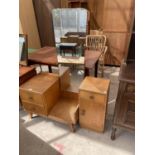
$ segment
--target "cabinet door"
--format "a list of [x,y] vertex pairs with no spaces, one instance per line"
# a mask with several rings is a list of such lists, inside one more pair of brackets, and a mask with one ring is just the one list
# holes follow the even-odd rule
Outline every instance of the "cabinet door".
[[129,94],[125,93],[123,96],[122,100],[121,101],[120,106],[121,108],[119,109],[118,122],[120,124],[126,127],[133,129],[135,128],[135,99],[134,94]]
[[102,132],[104,128],[104,123],[105,113],[106,107],[100,104],[95,104],[95,103],[92,99],[92,101],[82,98],[80,98],[80,125],[83,127],[98,131]]

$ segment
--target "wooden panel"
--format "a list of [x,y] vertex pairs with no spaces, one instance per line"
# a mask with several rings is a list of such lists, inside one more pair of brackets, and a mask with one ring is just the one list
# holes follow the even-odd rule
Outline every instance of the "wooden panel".
[[28,35],[28,47],[31,48],[40,48],[40,39],[38,34],[38,30],[37,28],[35,16],[33,7],[32,0],[19,0],[19,12],[20,20],[23,32],[23,33]]
[[22,25],[20,19],[19,20],[19,34],[24,34],[23,31]]
[[70,123],[72,124],[76,124],[77,120],[76,115],[76,113],[78,109],[78,100],[71,98],[66,98],[68,97],[64,98],[65,97],[59,99],[59,100],[52,109],[48,117],[53,119],[61,121],[62,119],[62,122]]
[[102,132],[104,129],[104,119],[102,118],[105,118],[105,107],[101,106],[102,105],[97,105],[92,102],[88,101],[84,99],[80,100],[80,126],[85,128],[89,128],[96,131]]
[[44,107],[37,106],[33,104],[26,102],[22,102],[25,109],[26,110],[33,113],[40,114],[45,114],[45,110]]
[[55,42],[54,31],[52,17],[52,9],[56,8],[60,8],[60,0],[54,1],[56,0],[33,0],[34,8],[37,21],[38,28],[39,32],[40,40],[41,40],[41,44],[42,48],[44,46],[55,46]]
[[108,45],[108,50],[106,58],[106,64],[116,65],[120,65],[125,56],[125,54],[127,50],[129,42],[129,38],[130,38],[128,33],[131,32],[131,28],[133,23],[134,15],[134,0],[89,0],[88,3],[88,7],[90,11],[90,29],[102,29],[105,35],[106,34],[107,35]]
[[57,102],[60,95],[59,82],[60,81],[56,81],[45,93],[44,95],[44,99],[46,104],[45,107],[46,105],[46,114],[48,115],[51,109],[56,103]]
[[21,90],[20,92],[20,96],[22,100],[22,102],[28,102],[32,104],[38,105],[42,107],[45,105],[43,105],[44,101],[42,95],[31,91],[32,90]]
[[88,103],[91,102],[94,104],[98,104],[96,106],[99,104],[103,104],[101,105],[106,106],[104,105],[105,101],[105,98],[107,98],[103,95],[92,92],[82,91],[80,91],[80,100],[84,100],[83,99],[87,101]]

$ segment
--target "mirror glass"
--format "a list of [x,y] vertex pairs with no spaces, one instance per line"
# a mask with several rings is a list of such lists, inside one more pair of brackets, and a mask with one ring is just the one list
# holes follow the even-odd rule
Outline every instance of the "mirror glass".
[[54,30],[55,36],[55,41],[56,43],[60,43],[60,38],[63,36],[67,36],[65,35],[69,32],[71,34],[78,34],[75,32],[83,33],[81,34],[86,34],[87,30],[87,10],[83,8],[64,8],[62,9],[53,9],[52,13],[53,19]]
[[22,65],[27,65],[28,55],[27,39],[27,36],[23,34],[19,34],[19,64]]

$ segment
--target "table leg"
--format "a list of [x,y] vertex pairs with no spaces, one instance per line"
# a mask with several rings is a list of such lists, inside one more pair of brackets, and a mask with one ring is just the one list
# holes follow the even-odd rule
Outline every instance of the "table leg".
[[95,77],[97,77],[98,69],[98,60],[95,64]]
[[84,70],[84,77],[89,76],[89,70],[90,69],[86,68]]
[[52,70],[51,65],[48,65],[49,74],[50,73],[52,73]]

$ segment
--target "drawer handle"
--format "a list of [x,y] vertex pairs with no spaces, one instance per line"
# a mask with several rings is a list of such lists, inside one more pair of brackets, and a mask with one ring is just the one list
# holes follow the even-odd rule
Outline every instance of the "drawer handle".
[[94,96],[92,95],[88,97],[91,99],[94,99]]

